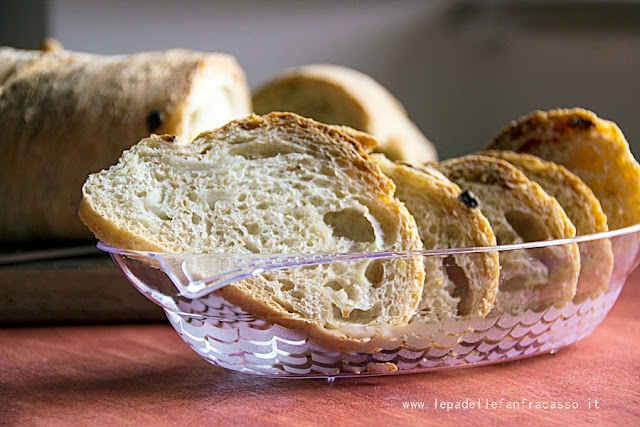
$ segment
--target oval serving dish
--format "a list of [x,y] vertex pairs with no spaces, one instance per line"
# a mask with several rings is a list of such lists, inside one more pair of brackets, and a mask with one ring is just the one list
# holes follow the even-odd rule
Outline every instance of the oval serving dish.
[[[227,369],[264,376],[294,378],[321,378],[422,372],[440,369],[496,363],[554,352],[591,334],[611,309],[629,275],[639,263],[640,225],[618,230],[569,239],[504,246],[402,252],[295,255],[232,255],[143,252],[116,248],[100,243],[99,248],[109,253],[133,285],[145,296],[163,308],[171,324],[186,343],[208,362]],[[500,291],[518,293],[518,279],[536,274],[549,278],[558,276],[552,273],[564,267],[562,257],[553,256],[576,244],[583,262],[575,296],[570,300],[549,298],[557,284],[550,281],[537,295],[539,301],[526,301],[516,298],[517,304],[493,309],[485,318],[451,318],[436,322],[423,322],[414,318],[407,326],[384,329],[370,344],[368,350],[330,347],[305,331],[292,329],[255,317],[217,295],[215,290],[239,280],[262,274],[331,265],[370,262],[381,260],[391,263],[412,257],[433,258],[444,264],[466,257],[476,257],[494,251],[503,256],[509,252],[509,263],[501,267]],[[610,248],[610,256],[599,258],[602,247]],[[529,271],[532,259],[537,262],[535,271]]]

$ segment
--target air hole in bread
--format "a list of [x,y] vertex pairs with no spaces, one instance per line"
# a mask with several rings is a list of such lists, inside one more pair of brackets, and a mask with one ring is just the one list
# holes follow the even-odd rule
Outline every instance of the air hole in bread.
[[299,289],[291,291],[291,297],[298,300],[303,300],[305,297],[305,295],[303,291]]
[[292,188],[298,190],[305,190],[307,187],[307,185],[305,185],[300,182],[296,182],[292,184]]
[[389,245],[398,240],[399,236],[398,236],[401,225],[397,214],[381,208],[379,206],[372,204],[367,204],[372,218],[375,218],[378,229],[381,233],[384,240],[385,245]]
[[457,306],[458,314],[462,316],[469,314],[472,310],[472,302],[469,297],[470,290],[469,281],[464,271],[457,263],[454,256],[448,256],[442,260],[447,276],[451,282],[453,282],[455,286],[451,296],[455,298],[459,298],[459,302]]
[[289,154],[293,152],[292,148],[284,144],[279,144],[273,141],[264,142],[264,141],[253,140],[239,144],[236,144],[229,149],[229,154],[243,157],[246,159],[262,159],[275,157],[281,155]]
[[349,300],[356,301],[358,300],[361,292],[359,287],[351,285],[344,288],[346,294]]
[[330,180],[332,179],[326,179],[328,178],[318,176],[312,179],[313,184],[321,188],[332,188],[334,185],[334,181]]
[[375,242],[376,237],[374,227],[362,211],[352,208],[334,212],[329,212],[324,215],[324,222],[328,225],[332,227],[334,236],[339,237],[343,237],[355,242],[364,243],[368,243]]
[[336,175],[336,170],[333,168],[327,166],[323,166],[320,170],[319,173],[323,175],[331,177],[335,177]]
[[[207,143],[198,153],[201,155],[203,155],[207,153],[213,148],[212,145],[208,144]],[[193,117],[192,120],[193,122]]]
[[325,287],[331,288],[332,290],[337,291],[343,289],[343,284],[338,281],[335,281],[335,280],[325,284]]
[[155,207],[150,209],[150,211],[154,214],[160,219],[164,221],[172,220],[171,219],[171,217],[163,210],[158,207]]
[[317,195],[313,195],[309,200],[310,203],[314,206],[319,207],[317,206],[322,206],[325,202],[321,197]]
[[384,264],[380,261],[371,261],[368,265],[365,272],[365,276],[370,283],[375,288],[379,287],[382,283],[384,276]]
[[287,279],[280,279],[280,290],[284,292],[287,292],[293,290],[295,286],[293,282]]
[[371,309],[367,310],[355,309],[348,311],[343,312],[335,303],[332,303],[333,318],[345,322],[359,324],[367,324],[377,318],[381,315],[380,303],[376,303]]
[[518,211],[509,211],[505,213],[505,217],[515,232],[526,242],[530,242],[547,240],[548,236],[547,237],[546,227],[542,224],[538,218],[531,214]]
[[345,319],[345,316],[343,316],[343,313],[341,309],[334,303],[331,304],[333,317],[335,319]]
[[255,253],[259,253],[261,252],[259,248],[256,245],[249,241],[244,241],[243,244],[244,247],[251,252]]

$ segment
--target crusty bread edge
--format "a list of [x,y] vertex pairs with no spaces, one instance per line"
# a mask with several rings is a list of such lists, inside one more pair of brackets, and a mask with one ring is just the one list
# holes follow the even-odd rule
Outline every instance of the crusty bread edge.
[[[536,128],[543,124],[552,122],[556,123],[564,116],[570,116],[576,119],[575,125],[571,124],[567,127],[554,128],[552,132],[559,133],[567,132],[567,128],[572,132],[579,132],[592,131],[595,126],[595,131],[606,137],[612,142],[612,146],[622,155],[622,163],[632,172],[626,174],[640,177],[640,165],[631,152],[628,142],[621,130],[615,122],[599,117],[592,111],[577,107],[574,108],[557,108],[546,111],[538,110],[511,121],[486,145],[486,149],[493,150],[507,150],[524,153],[530,153],[532,147],[539,145],[540,141],[521,140],[516,142],[528,128]],[[634,204],[636,221],[631,224],[614,217],[607,218],[609,229],[615,229],[636,224],[640,211]],[[593,188],[594,194],[598,193],[600,202],[606,213],[610,209],[609,200]],[[587,186],[592,184],[583,179]],[[572,168],[566,167],[572,172]]]
[[241,96],[244,100],[250,112],[252,109],[252,100],[250,91],[247,83],[245,74],[240,65],[234,57],[230,55],[222,53],[207,53],[203,58],[199,59],[189,73],[184,89],[173,98],[181,100],[176,104],[174,104],[172,110],[167,112],[168,116],[160,129],[156,130],[157,133],[163,133],[172,134],[178,136],[180,140],[187,142],[188,135],[184,135],[185,129],[185,120],[189,119],[185,113],[189,106],[189,95],[192,93],[198,74],[205,73],[207,69],[211,69],[216,73],[225,72],[232,76],[236,91],[240,90],[243,92]]

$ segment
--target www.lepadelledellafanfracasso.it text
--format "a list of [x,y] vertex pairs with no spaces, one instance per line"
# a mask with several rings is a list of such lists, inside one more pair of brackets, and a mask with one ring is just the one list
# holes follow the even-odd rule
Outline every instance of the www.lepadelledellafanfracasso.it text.
[[479,410],[498,410],[502,409],[511,410],[576,410],[583,409],[596,410],[601,409],[601,403],[598,399],[570,400],[539,400],[523,398],[517,400],[505,398],[494,399],[488,398],[478,398],[472,399],[468,398],[460,400],[445,400],[434,398],[433,402],[419,401],[402,401],[402,408],[409,410],[424,410],[428,409],[438,411],[456,411]]

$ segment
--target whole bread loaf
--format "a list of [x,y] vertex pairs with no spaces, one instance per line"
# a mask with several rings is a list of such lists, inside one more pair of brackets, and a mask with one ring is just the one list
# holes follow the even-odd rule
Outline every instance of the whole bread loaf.
[[135,54],[127,56],[101,56],[64,51],[49,43],[44,51],[24,51],[0,47],[0,174],[1,187],[0,198],[0,240],[7,242],[34,240],[62,240],[87,239],[92,237],[77,217],[82,185],[87,176],[115,162],[123,150],[151,133],[174,134],[181,141],[187,141],[202,131],[214,128],[251,111],[250,95],[243,72],[232,56],[183,50]]
[[[85,183],[79,212],[82,219],[100,240],[122,248],[178,252],[235,254],[272,253],[322,253],[414,250],[422,247],[415,221],[401,202],[394,197],[395,185],[379,169],[356,140],[332,127],[288,113],[274,113],[263,117],[252,115],[201,135],[191,143],[181,145],[168,136],[156,136],[144,140],[123,154],[117,165],[89,177]],[[338,342],[370,338],[379,326],[407,324],[420,300],[424,279],[423,257],[405,259],[380,260],[271,272],[227,286],[218,291],[225,299],[260,317],[291,327],[304,328],[319,337]]]
[[410,119],[400,102],[384,87],[368,75],[346,67],[322,64],[298,67],[285,70],[258,89],[253,96],[254,110],[259,114],[264,114],[274,111],[290,111],[328,124],[345,125],[371,134],[377,137],[380,143],[376,150],[383,153],[392,160],[398,160],[416,164],[437,159],[437,154],[433,145]]

